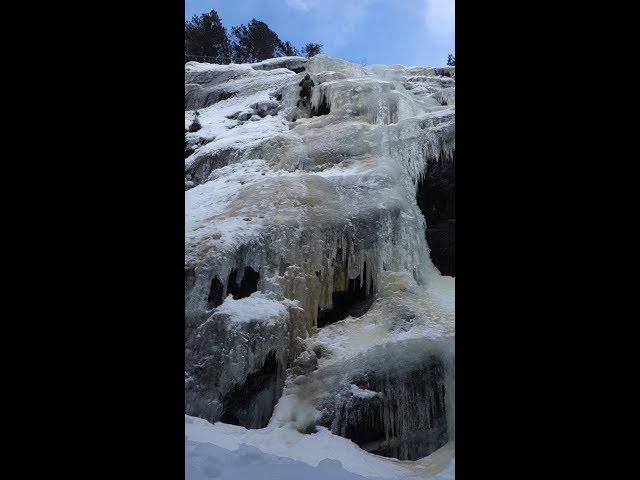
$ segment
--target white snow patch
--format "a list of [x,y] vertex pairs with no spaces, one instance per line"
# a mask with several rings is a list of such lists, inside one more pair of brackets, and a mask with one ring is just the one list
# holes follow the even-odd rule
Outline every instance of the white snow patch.
[[350,384],[350,390],[353,395],[359,398],[368,399],[381,396],[380,392],[376,392],[369,390],[361,388],[354,384]]
[[272,324],[278,321],[282,321],[288,319],[288,311],[287,307],[292,307],[299,308],[299,302],[285,299],[280,301],[272,299],[260,292],[254,292],[248,297],[236,300],[230,294],[216,310],[217,313],[224,313],[229,315],[232,321],[240,323],[246,323],[254,321],[261,321]]
[[349,440],[332,434],[325,428],[319,428],[317,433],[303,434],[287,427],[257,429],[251,430],[218,422],[213,425],[202,419],[185,415],[186,464],[187,480],[198,480],[212,478],[257,480],[284,479],[353,480],[364,477],[374,479],[414,480],[420,478],[430,478],[434,480],[453,480],[454,474],[453,445],[449,444],[424,459],[412,462],[377,456],[363,450]]

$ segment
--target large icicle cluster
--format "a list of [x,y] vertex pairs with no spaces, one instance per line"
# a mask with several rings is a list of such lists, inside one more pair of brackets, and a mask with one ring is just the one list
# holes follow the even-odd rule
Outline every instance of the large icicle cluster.
[[[453,438],[453,279],[441,276],[430,261],[425,235],[426,222],[416,202],[416,188],[431,161],[449,162],[455,150],[455,69],[391,66],[364,67],[323,55],[311,58],[287,57],[240,65],[186,64],[185,135],[186,256],[185,263],[187,413],[212,421],[227,420],[253,429],[276,423],[309,432],[323,425],[373,451],[400,458],[420,458]],[[299,104],[299,82],[308,72],[315,83],[309,105]],[[407,439],[419,437],[424,448],[407,448]],[[187,132],[197,115],[200,130]],[[359,425],[365,418],[370,428]]]

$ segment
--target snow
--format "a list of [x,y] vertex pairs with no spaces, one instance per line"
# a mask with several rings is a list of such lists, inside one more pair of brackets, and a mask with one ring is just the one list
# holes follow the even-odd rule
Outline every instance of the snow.
[[259,292],[255,292],[248,297],[237,300],[234,300],[230,294],[217,309],[217,313],[227,314],[233,322],[245,323],[255,321],[264,321],[271,324],[278,321],[284,321],[288,316],[287,306],[293,307],[297,307],[298,301],[285,300],[281,301],[270,299],[265,295]]
[[271,70],[277,68],[297,69],[301,68],[305,66],[308,60],[306,57],[294,56],[289,56],[287,57],[280,57],[268,59],[263,61],[251,64],[252,68],[260,70]]
[[371,398],[375,397],[380,396],[380,393],[371,391],[372,390],[363,389],[354,384],[350,384],[350,389],[352,394],[357,397],[362,398]]
[[309,480],[353,480],[366,478],[343,470],[339,462],[327,459],[322,461],[316,467],[284,457],[280,457],[266,454],[254,447],[242,445],[235,451],[230,451],[207,443],[188,442],[186,449],[186,456],[190,459],[186,466],[186,477],[190,480],[203,480],[213,478],[224,480],[299,480],[303,478]]
[[367,453],[348,440],[332,434],[322,427],[314,434],[303,434],[287,428],[272,428],[256,430],[220,423],[212,424],[196,417],[185,416],[186,474],[188,480],[215,479],[254,480],[316,479],[321,480],[383,479],[412,480],[420,478],[429,478],[433,480],[449,480],[454,478],[453,444],[449,444],[433,454],[431,458],[416,462],[404,462]]

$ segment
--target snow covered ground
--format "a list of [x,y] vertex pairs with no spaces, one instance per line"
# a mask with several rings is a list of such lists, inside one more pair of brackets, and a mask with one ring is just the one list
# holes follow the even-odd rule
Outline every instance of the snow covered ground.
[[287,428],[271,428],[256,430],[220,423],[213,425],[200,418],[185,416],[186,475],[188,480],[218,479],[223,480],[331,480],[386,479],[409,480],[428,478],[435,480],[450,480],[454,478],[455,466],[453,456],[454,446],[451,442],[421,461],[409,462],[381,457],[367,453],[348,440],[332,434],[323,428],[314,434],[303,434]]

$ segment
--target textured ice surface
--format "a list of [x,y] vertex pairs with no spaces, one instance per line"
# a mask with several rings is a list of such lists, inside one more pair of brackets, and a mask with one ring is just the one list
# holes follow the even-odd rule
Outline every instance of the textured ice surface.
[[[306,350],[294,362],[288,376],[282,397],[274,413],[272,424],[291,425],[304,432],[312,425],[325,425],[335,433],[345,435],[350,430],[373,450],[385,450],[383,443],[414,442],[416,434],[433,427],[439,437],[424,444],[421,450],[407,450],[395,455],[404,458],[420,458],[420,452],[432,451],[438,445],[455,438],[455,408],[453,281],[450,277],[435,277],[426,291],[409,275],[393,274],[385,277],[378,296],[370,310],[360,318],[349,318],[326,327],[305,340]],[[372,425],[369,432],[355,431],[352,427],[365,420]],[[362,390],[382,393],[381,399],[362,394]],[[446,424],[441,424],[443,419],[436,413],[444,407],[446,411]],[[441,375],[434,375],[433,368],[441,369]],[[374,401],[362,402],[363,397]]]
[[[238,388],[244,388],[263,416],[276,406],[267,428],[285,430],[300,439],[345,431],[331,420],[340,417],[348,423],[362,413],[380,409],[384,433],[389,439],[408,438],[435,418],[431,413],[417,414],[405,401],[418,390],[409,380],[411,372],[424,372],[435,358],[442,367],[446,406],[446,440],[454,440],[454,279],[441,276],[429,259],[424,218],[416,203],[416,184],[425,173],[428,161],[447,162],[455,150],[455,69],[374,65],[367,68],[320,54],[312,58],[286,57],[253,64],[212,65],[189,62],[185,68],[185,129],[191,125],[197,108],[201,130],[185,134],[185,249],[186,381],[187,413],[217,422]],[[366,278],[372,303],[367,313],[317,329],[317,312],[331,310],[335,292],[347,292],[350,280]],[[238,283],[247,266],[259,274],[256,293],[236,300],[227,296],[229,275],[238,271]],[[308,72],[315,82],[309,106],[298,106],[299,82]],[[256,378],[273,354],[277,360],[276,384],[263,385]],[[283,393],[277,405],[268,405],[264,391]],[[391,405],[383,390],[393,384],[398,405]],[[430,398],[437,393],[430,386],[419,398]],[[438,400],[424,400],[427,412]]]

